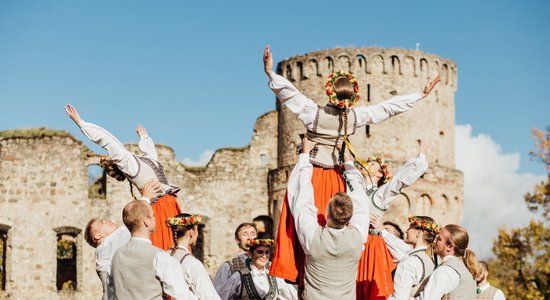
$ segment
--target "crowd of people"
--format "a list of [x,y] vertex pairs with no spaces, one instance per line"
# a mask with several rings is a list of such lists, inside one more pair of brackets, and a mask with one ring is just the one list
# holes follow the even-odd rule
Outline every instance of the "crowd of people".
[[[325,89],[330,101],[324,106],[319,106],[296,89],[288,80],[272,71],[272,54],[267,46],[263,56],[265,72],[269,79],[269,86],[280,101],[302,121],[307,131],[295,166],[288,179],[287,192],[280,216],[276,239],[257,225],[271,227],[269,217],[263,216],[240,224],[235,231],[235,239],[238,250],[234,257],[222,263],[212,280],[201,262],[193,256],[191,248],[197,241],[202,216],[183,213],[176,199],[179,188],[170,184],[160,163],[152,140],[143,126],[136,126],[142,156],[134,155],[108,131],[97,125],[82,120],[74,106],[66,105],[66,112],[88,138],[108,151],[108,155],[101,158],[101,165],[109,175],[121,181],[128,180],[133,198],[122,210],[123,227],[108,220],[92,218],[85,227],[85,239],[95,250],[96,271],[103,285],[103,299],[310,299],[468,299],[505,299],[502,292],[487,283],[488,265],[477,261],[475,254],[468,248],[469,240],[467,229],[455,224],[440,225],[431,216],[411,216],[405,233],[393,222],[384,220],[384,215],[396,195],[419,179],[428,168],[426,146],[420,140],[418,154],[411,158],[393,174],[382,157],[372,155],[363,161],[347,139],[356,129],[367,124],[378,123],[411,109],[419,101],[427,97],[439,82],[439,75],[427,84],[421,92],[395,97],[375,105],[353,107],[359,99],[359,84],[351,73],[339,71],[330,75]],[[139,192],[139,199],[134,192],[134,186]]]

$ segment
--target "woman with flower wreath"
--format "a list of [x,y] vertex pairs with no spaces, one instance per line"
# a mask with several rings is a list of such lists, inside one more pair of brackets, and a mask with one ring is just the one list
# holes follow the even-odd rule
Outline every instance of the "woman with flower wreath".
[[[440,79],[439,75],[427,84],[421,92],[403,96],[396,96],[384,102],[368,106],[352,107],[359,99],[359,84],[351,73],[341,71],[331,74],[325,87],[329,100],[327,106],[320,106],[297,90],[288,80],[272,71],[273,61],[269,46],[266,46],[263,56],[264,70],[269,78],[269,86],[283,104],[297,115],[307,129],[306,137],[317,143],[315,150],[310,153],[310,161],[314,167],[312,179],[315,196],[315,205],[318,210],[318,221],[322,227],[326,222],[326,209],[328,202],[335,193],[345,191],[344,181],[340,167],[338,146],[341,145],[347,135],[352,135],[356,129],[369,124],[379,123],[391,117],[409,110],[419,101],[429,95]],[[302,283],[304,255],[296,236],[293,220],[288,208],[288,199],[284,200],[281,212],[277,236],[277,244],[274,255],[271,274],[293,282]]]
[[[364,184],[370,207],[370,220],[382,220],[386,211],[395,197],[404,189],[420,178],[428,168],[428,163],[426,159],[426,151],[424,143],[420,139],[418,155],[410,159],[402,166],[398,170],[395,176],[391,175],[387,164],[380,156],[370,156],[362,171],[365,180]],[[368,239],[359,262],[357,281],[357,299],[385,299],[393,293],[394,289],[391,273],[395,266],[392,256],[379,230],[371,228]]]
[[406,236],[404,241],[396,237],[384,229],[382,224],[378,220],[374,222],[374,227],[381,231],[381,235],[384,239],[392,255],[399,263],[396,270],[394,281],[394,291],[389,298],[390,300],[411,299],[418,296],[417,292],[422,289],[427,282],[429,277],[438,264],[437,257],[434,253],[434,243],[436,235],[442,230],[432,217],[424,216],[412,216],[408,218],[410,226],[406,232]]
[[292,285],[288,284],[280,278],[269,275],[269,260],[271,249],[274,245],[274,240],[270,239],[252,239],[247,241],[247,245],[251,252],[251,256],[246,262],[248,268],[234,273],[219,289],[220,296],[223,300],[236,299],[267,300],[281,299],[290,300],[294,300],[298,299],[297,291]]
[[201,221],[201,216],[182,213],[166,220],[166,225],[173,231],[174,245],[168,252],[180,262],[181,268],[188,286],[195,297],[200,300],[213,300],[220,299],[204,266],[198,259],[193,256],[189,250],[190,247],[195,245],[199,234],[198,227]]
[[158,162],[158,156],[153,141],[148,135],[147,130],[141,125],[137,125],[136,132],[140,138],[139,149],[143,152],[143,156],[137,156],[126,149],[124,145],[109,132],[105,129],[97,125],[85,121],[81,119],[75,107],[69,104],[65,108],[66,113],[79,127],[84,135],[89,139],[103,148],[108,151],[109,156],[103,156],[100,161],[100,165],[106,170],[107,174],[119,181],[129,180],[130,186],[130,190],[134,198],[136,198],[133,194],[133,184],[141,191],[147,182],[151,180],[158,180],[157,194],[151,199],[149,199],[156,218],[157,229],[150,237],[153,245],[166,250],[173,246],[173,236],[171,230],[165,224],[166,219],[182,212],[177,202],[176,195],[180,188],[169,184],[164,172],[162,165]]

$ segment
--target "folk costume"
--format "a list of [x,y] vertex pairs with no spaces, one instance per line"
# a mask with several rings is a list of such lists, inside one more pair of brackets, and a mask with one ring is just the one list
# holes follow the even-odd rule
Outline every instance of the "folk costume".
[[[414,299],[418,294],[419,289],[423,288],[436,266],[436,261],[426,253],[427,247],[423,246],[417,247],[413,249],[411,246],[384,229],[381,234],[391,254],[399,263],[396,270],[394,280],[394,291],[389,298],[391,300],[410,299]],[[410,224],[415,225],[416,228],[423,230],[432,230],[436,233],[440,232],[440,227],[434,223],[426,223],[418,222],[416,217],[409,218]]]
[[229,278],[234,274],[239,271],[243,272],[248,269],[246,262],[249,257],[244,253],[240,253],[228,261],[224,262],[217,271],[215,276],[213,280],[213,284],[216,290],[220,293],[222,287]]
[[113,232],[102,240],[101,244],[98,245],[95,251],[96,271],[102,283],[103,289],[103,300],[115,300],[114,287],[112,282],[111,267],[112,259],[117,250],[126,244],[131,239],[131,234],[126,226],[120,226]]
[[[177,236],[174,237],[176,245],[166,252],[175,258],[179,262],[186,282],[190,289],[190,291],[198,300],[219,300],[220,298],[212,283],[212,282],[203,264],[198,259],[193,256],[187,247],[183,247],[177,244]],[[166,225],[177,231],[177,226],[194,226],[200,224],[201,219],[201,215],[192,215],[188,217],[175,217],[167,219]]]
[[[101,159],[102,166],[110,173],[115,165],[134,186],[141,190],[150,179],[157,179],[160,183],[160,187],[162,192],[155,196],[150,202],[155,214],[157,231],[150,235],[154,245],[165,250],[169,249],[173,244],[172,233],[169,227],[165,226],[165,220],[182,212],[176,199],[176,195],[180,188],[169,184],[165,175],[163,167],[158,161],[158,156],[152,139],[148,136],[140,136],[139,149],[143,152],[144,156],[136,156],[126,149],[122,143],[106,130],[99,126],[82,120],[78,125],[85,136],[92,141],[108,151],[109,155],[109,159]],[[124,178],[117,178],[117,180],[124,180]]]
[[[303,123],[307,130],[307,138],[318,143],[315,149],[310,153],[309,160],[314,167],[311,180],[313,185],[318,224],[324,226],[326,222],[326,209],[328,202],[335,193],[342,192],[346,190],[339,164],[339,155],[336,146],[342,143],[345,134],[352,135],[356,130],[367,124],[372,124],[382,122],[390,117],[409,110],[422,98],[422,93],[417,93],[404,96],[397,96],[379,104],[350,108],[359,98],[359,90],[357,82],[351,74],[340,71],[331,75],[327,84],[327,92],[331,102],[325,106],[320,106],[297,90],[288,80],[281,76],[271,72],[269,86],[281,102],[294,113]],[[293,218],[289,211],[288,194],[286,195],[281,212],[277,236],[277,241],[270,274],[294,282],[303,284],[303,272],[305,255],[298,242]],[[335,99],[332,85],[336,79],[343,76],[347,77],[353,85],[355,93],[353,99]]]
[[152,245],[150,240],[133,236],[130,241],[116,252],[113,258],[111,271],[113,279],[116,299],[163,299],[163,293],[176,300],[185,299],[194,299],[185,280],[178,261],[163,250]]
[[[278,299],[283,300],[298,300],[297,290],[292,285],[288,284],[282,279],[269,275],[269,263],[265,265],[263,269],[260,270],[248,259],[246,263],[246,268],[237,271],[226,280],[219,288],[219,294],[223,300],[237,299],[256,300],[273,300]],[[250,241],[246,244],[256,243],[250,247],[261,246],[271,247],[275,242],[270,239],[255,239]]]
[[[369,237],[359,263],[357,278],[357,299],[385,299],[393,293],[394,289],[391,273],[395,266],[390,252],[380,233],[375,230],[370,230]],[[425,155],[421,153],[417,156],[408,160],[388,182],[379,187],[372,185],[368,185],[364,184],[370,208],[370,218],[374,217],[381,220],[396,195],[401,194],[401,190],[409,186],[417,180],[428,169],[428,164]],[[370,157],[369,160],[377,161],[380,165],[384,174],[388,174],[386,163],[379,157]]]
[[290,176],[288,186],[288,194],[289,208],[293,217],[298,239],[305,253],[304,295],[306,299],[328,299],[349,300],[356,299],[355,284],[357,268],[363,245],[368,238],[369,220],[369,206],[364,200],[366,196],[362,185],[363,177],[350,160],[345,163],[345,176],[349,186],[347,192],[351,199],[353,206],[353,212],[349,225],[342,228],[321,227],[318,223],[318,211],[314,204],[314,190],[311,180],[314,168],[310,162],[308,154],[300,154],[299,159]]
[[466,266],[462,258],[451,255],[443,258],[442,262],[431,275],[423,291],[418,299],[424,300],[439,299],[466,300],[471,300],[476,298],[476,283],[472,275]]

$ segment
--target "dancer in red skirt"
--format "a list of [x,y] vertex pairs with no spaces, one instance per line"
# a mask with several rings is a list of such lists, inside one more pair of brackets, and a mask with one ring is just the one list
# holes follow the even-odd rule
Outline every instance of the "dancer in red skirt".
[[146,129],[139,124],[135,130],[140,138],[139,147],[143,154],[142,156],[137,156],[128,151],[121,142],[105,129],[97,125],[83,121],[80,117],[75,107],[69,104],[65,107],[65,111],[69,116],[79,127],[86,137],[109,152],[109,156],[102,157],[100,164],[107,172],[111,176],[120,181],[127,179],[130,183],[130,187],[133,197],[134,195],[132,185],[136,186],[140,192],[148,181],[152,180],[156,180],[160,183],[157,195],[149,200],[154,211],[157,225],[157,229],[150,237],[153,245],[166,250],[173,246],[173,235],[171,229],[165,225],[166,219],[173,217],[182,212],[176,200],[176,194],[180,189],[177,187],[169,184],[166,177],[162,166],[158,161],[157,153],[152,139],[148,135]]
[[[263,52],[264,70],[269,78],[269,86],[284,105],[297,115],[307,129],[306,138],[318,143],[316,147],[310,154],[310,161],[314,167],[312,179],[319,224],[324,227],[326,220],[326,208],[329,200],[336,192],[345,192],[345,186],[339,164],[339,154],[337,148],[342,142],[345,135],[351,135],[359,128],[367,124],[379,123],[393,116],[407,111],[413,107],[417,102],[426,97],[440,80],[439,75],[427,84],[423,91],[403,96],[396,96],[382,103],[367,106],[351,107],[359,100],[359,89],[358,82],[352,74],[341,71],[330,74],[326,87],[326,93],[329,97],[329,103],[325,106],[320,106],[297,90],[288,80],[272,71],[273,59],[268,45]],[[302,285],[304,255],[296,236],[293,219],[289,211],[286,198],[281,212],[271,274]]]

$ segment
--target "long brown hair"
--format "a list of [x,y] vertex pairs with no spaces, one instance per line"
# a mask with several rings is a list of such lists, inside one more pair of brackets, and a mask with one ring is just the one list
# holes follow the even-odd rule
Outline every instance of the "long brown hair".
[[347,99],[351,99],[354,94],[354,90],[353,86],[350,81],[347,77],[340,77],[334,81],[334,90],[338,99],[341,100]]
[[454,224],[450,224],[443,227],[450,233],[450,237],[446,244],[454,245],[455,256],[462,258],[467,268],[472,275],[474,279],[478,277],[481,273],[481,269],[478,263],[475,253],[469,249],[468,250],[469,237],[466,229],[461,226]]

